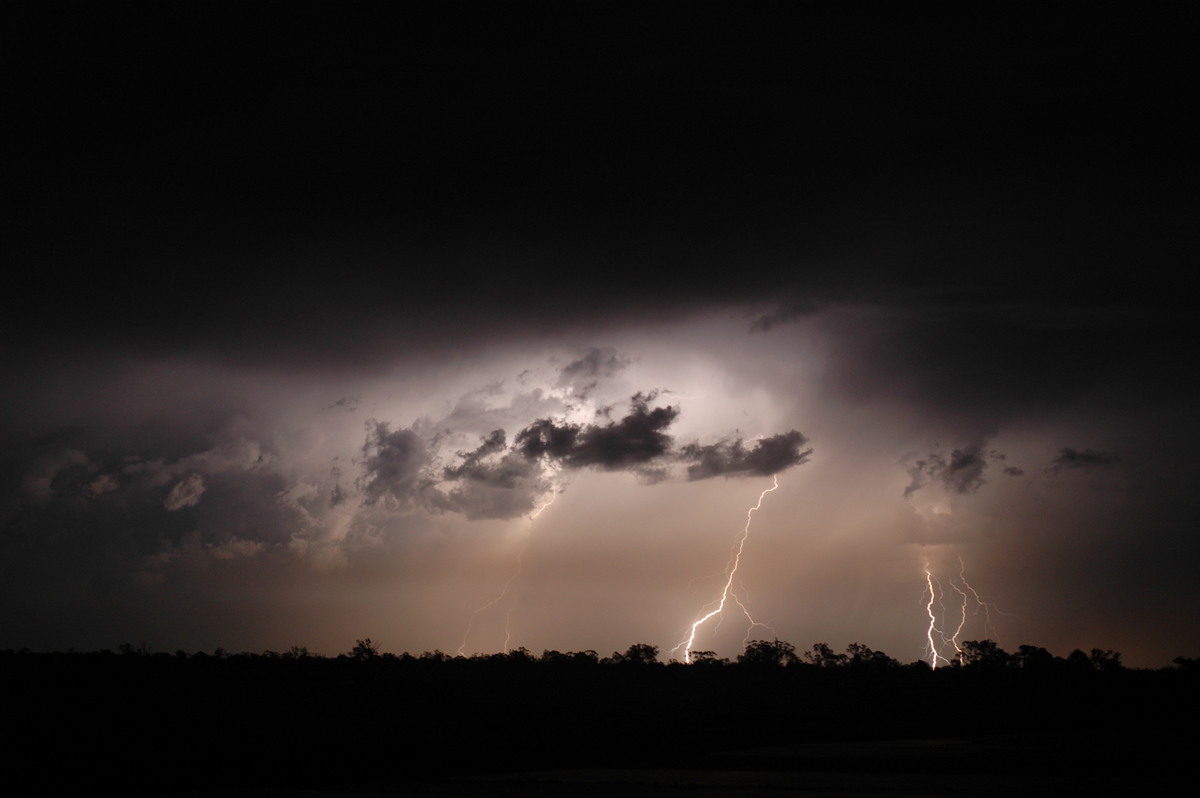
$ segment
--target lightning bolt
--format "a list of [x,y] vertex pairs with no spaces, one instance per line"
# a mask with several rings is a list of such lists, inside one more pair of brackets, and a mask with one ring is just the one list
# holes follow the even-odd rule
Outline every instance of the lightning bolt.
[[[963,558],[958,556],[960,568],[957,583],[950,577],[949,584],[961,597],[959,621],[953,633],[948,636],[938,624],[934,603],[941,605],[943,618],[946,613],[944,594],[928,563],[924,566],[926,588],[922,595],[922,601],[928,596],[925,607],[929,622],[926,632],[925,652],[933,669],[938,667],[940,662],[949,665],[952,661],[940,653],[941,648],[953,646],[956,658],[961,665],[965,655],[959,641],[968,620],[968,611],[972,598],[975,603],[974,615],[984,614],[984,633],[992,638],[998,637],[990,615],[993,611],[1003,615],[1011,615],[1000,610],[995,604],[984,599],[966,579]],[[940,644],[934,641],[935,633],[940,639]]]
[[722,613],[726,603],[730,598],[740,608],[750,623],[745,642],[748,642],[750,633],[755,627],[771,628],[753,618],[746,605],[734,594],[733,587],[746,541],[748,537],[754,513],[759,510],[767,493],[777,490],[779,486],[777,477],[773,477],[773,486],[762,491],[756,504],[748,510],[746,523],[736,540],[725,570],[727,577],[722,593],[715,608],[700,617],[692,624],[687,638],[670,650],[671,654],[683,649],[683,663],[691,663],[691,653],[698,630],[706,622]]
[[[542,512],[554,502],[557,492],[552,490],[550,499],[536,509],[528,516],[530,523],[529,531],[523,544],[518,552],[515,569],[506,581],[500,593],[490,601],[476,609],[469,620],[460,645],[457,650],[458,655],[465,656],[465,649],[475,622],[479,615],[500,603],[509,593],[511,587],[521,574],[523,566],[523,557],[530,544],[532,537],[533,522]],[[517,602],[515,595],[513,601],[506,610],[504,631],[505,635],[503,652],[507,654],[510,649],[511,632],[510,631],[512,614]]]
[[935,587],[935,580],[927,562],[925,566],[926,590],[929,597],[926,606],[926,612],[929,619],[929,623],[926,633],[926,652],[930,659],[931,669],[937,670],[939,659],[949,664],[949,660],[947,660],[938,653],[938,647],[934,640],[934,634],[937,633],[939,637],[943,637],[941,630],[937,626],[937,619],[933,607],[937,597],[937,591]]
[[[965,578],[965,566],[960,555],[959,559],[960,571],[959,577],[962,583],[971,594],[977,603],[975,612],[977,616],[981,610],[984,615],[984,632],[993,638],[999,638],[992,621],[991,613],[994,609],[998,614],[1013,617],[1011,613],[1007,613],[999,609],[994,603],[984,600]],[[964,624],[967,599],[964,594]]]

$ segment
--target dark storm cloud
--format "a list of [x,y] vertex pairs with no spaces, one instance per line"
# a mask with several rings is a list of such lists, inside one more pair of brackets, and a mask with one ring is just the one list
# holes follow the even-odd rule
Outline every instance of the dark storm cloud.
[[49,547],[68,541],[72,544],[106,548],[129,564],[149,555],[164,562],[185,549],[205,550],[223,558],[252,554],[264,545],[285,544],[303,529],[310,511],[320,504],[317,489],[292,491],[273,460],[253,441],[234,438],[215,447],[171,461],[128,456],[113,465],[93,460],[79,450],[66,450],[36,459],[29,467],[19,499],[3,522],[3,538],[18,538]]
[[1098,451],[1090,449],[1079,451],[1069,447],[1062,448],[1058,457],[1053,460],[1050,469],[1053,473],[1057,473],[1063,470],[1080,470],[1086,472],[1110,468],[1123,464],[1123,459],[1115,453]]
[[747,450],[743,440],[725,441],[709,445],[690,444],[681,451],[680,459],[692,463],[687,467],[688,480],[706,479],[717,476],[769,476],[807,461],[812,452],[812,448],[803,449],[809,440],[797,429],[757,440],[752,449]]
[[519,432],[514,445],[527,458],[547,457],[569,468],[598,467],[607,470],[634,469],[666,454],[671,447],[672,439],[665,431],[679,415],[679,408],[674,406],[648,407],[658,394],[638,393],[631,398],[631,411],[618,421],[606,424],[586,425],[559,423],[549,419],[540,419]]
[[932,452],[926,458],[916,461],[906,469],[912,481],[904,490],[904,497],[909,497],[930,482],[937,482],[949,492],[961,495],[972,493],[985,483],[984,474],[988,466],[982,445],[953,450],[948,460],[939,452]]
[[374,505],[382,499],[390,499],[402,507],[409,508],[419,490],[429,486],[430,482],[427,470],[432,458],[425,441],[414,431],[406,428],[392,431],[386,422],[371,421],[367,423],[368,433],[362,449],[364,457],[359,485],[365,505]]

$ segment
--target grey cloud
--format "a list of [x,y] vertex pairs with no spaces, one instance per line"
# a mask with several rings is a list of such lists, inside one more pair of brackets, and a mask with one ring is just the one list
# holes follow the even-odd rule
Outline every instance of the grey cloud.
[[756,440],[753,449],[747,450],[743,440],[725,441],[709,445],[692,444],[684,448],[680,456],[684,461],[692,462],[687,469],[689,481],[721,476],[768,476],[806,462],[813,449],[802,449],[809,442],[805,435],[795,430]]
[[614,347],[593,347],[587,354],[563,367],[560,371],[559,381],[560,385],[569,385],[574,387],[577,393],[584,394],[597,385],[600,379],[611,378],[629,365],[630,359],[620,355]]
[[1064,469],[1073,470],[1081,470],[1086,472],[1118,466],[1123,463],[1123,459],[1115,453],[1098,451],[1090,449],[1079,451],[1066,447],[1060,450],[1060,455],[1052,461],[1050,470],[1056,473]]
[[430,483],[427,471],[432,458],[425,443],[414,430],[406,428],[392,431],[386,422],[369,421],[367,425],[368,431],[367,438],[363,445],[363,473],[358,482],[365,504],[374,505],[382,499],[390,499],[403,507],[410,506],[419,489]]
[[907,468],[911,481],[903,493],[906,499],[931,481],[940,483],[946,490],[959,495],[973,493],[985,482],[984,475],[987,465],[982,446],[977,445],[953,450],[948,460],[941,454],[937,452],[930,453],[927,458],[917,461]]
[[507,519],[526,514],[533,510],[538,497],[544,494],[551,487],[543,478],[540,465],[523,457],[519,452],[511,451],[492,463],[476,465],[457,485],[447,492],[438,496],[438,509],[462,513],[469,519]]
[[490,470],[484,461],[490,456],[498,452],[504,451],[506,447],[506,435],[504,430],[498,429],[483,439],[480,446],[469,453],[459,452],[458,456],[463,459],[463,463],[457,467],[445,467],[443,476],[448,480],[454,480],[464,478],[487,479],[486,473]]
[[537,461],[528,459],[515,449],[507,450],[504,430],[496,430],[482,440],[478,448],[470,452],[460,452],[459,456],[463,461],[460,466],[444,468],[445,480],[455,480],[460,483],[439,499],[439,509],[464,513],[468,519],[488,518],[501,519],[516,517],[532,510],[536,500],[549,487],[542,478],[542,470]]

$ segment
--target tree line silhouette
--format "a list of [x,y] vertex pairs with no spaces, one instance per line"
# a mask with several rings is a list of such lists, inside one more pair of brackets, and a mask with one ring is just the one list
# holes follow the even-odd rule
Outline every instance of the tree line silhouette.
[[801,653],[785,640],[754,640],[733,659],[693,650],[690,664],[664,660],[658,648],[641,642],[603,657],[594,651],[508,651],[467,657],[438,652],[392,654],[371,638],[361,638],[345,653],[325,657],[302,646],[257,653],[153,652],[145,645],[123,644],[114,651],[47,653],[0,650],[0,673],[19,702],[12,702],[0,733],[13,770],[55,790],[102,784],[129,792],[161,792],[163,787],[375,785],[470,773],[591,766],[709,767],[720,751],[722,767],[730,767],[729,750],[789,744],[1038,733],[1082,739],[1103,730],[1136,756],[1139,766],[1161,764],[1191,738],[1166,737],[1165,729],[1190,727],[1200,712],[1200,660],[1179,657],[1169,668],[1125,668],[1118,652],[1098,649],[1058,657],[1037,646],[1022,646],[1010,654],[990,640],[961,642],[962,657],[935,669],[922,660],[906,664],[857,642],[839,652],[822,642]]
[[[548,649],[537,655],[523,647],[493,654],[453,655],[435,649],[418,655],[385,653],[380,644],[369,637],[356,640],[350,651],[330,657],[310,651],[304,646],[292,646],[287,651],[265,650],[260,653],[249,652],[231,653],[219,647],[211,653],[178,650],[172,654],[152,651],[144,644],[121,643],[116,652],[123,656],[197,661],[234,659],[239,661],[342,660],[389,662],[431,662],[510,663],[554,665],[626,665],[711,668],[733,666],[760,668],[847,668],[858,672],[902,669],[935,670],[923,658],[907,664],[855,641],[841,654],[824,642],[815,643],[809,651],[798,653],[791,643],[777,639],[748,641],[742,653],[730,660],[710,650],[692,650],[687,664],[674,657],[663,663],[659,647],[643,643],[632,644],[623,652],[617,651],[602,657],[594,650],[562,652]],[[1065,657],[1056,656],[1043,647],[1022,644],[1012,654],[990,639],[962,641],[957,656],[937,666],[936,670],[957,669],[1042,671],[1055,670],[1112,672],[1125,669],[1120,652],[1098,648],[1073,650]],[[1162,670],[1200,670],[1200,658],[1177,657]],[[71,651],[64,654],[39,656],[107,657],[114,655],[110,649],[81,654]],[[29,649],[0,651],[4,659],[35,655]]]

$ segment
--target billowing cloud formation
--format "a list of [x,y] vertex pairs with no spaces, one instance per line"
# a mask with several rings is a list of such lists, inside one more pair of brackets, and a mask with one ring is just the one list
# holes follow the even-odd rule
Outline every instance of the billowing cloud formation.
[[1122,458],[1115,453],[1098,451],[1087,449],[1080,451],[1067,447],[1060,450],[1060,455],[1052,461],[1050,470],[1056,473],[1064,469],[1089,472],[1098,469],[1110,468],[1122,464]]
[[709,445],[691,444],[684,448],[680,456],[682,460],[691,462],[687,469],[688,479],[695,480],[721,476],[770,476],[791,467],[806,462],[813,448],[801,449],[808,443],[808,439],[796,429],[756,441],[752,449],[746,450],[744,440],[725,441]]
[[373,505],[383,499],[388,499],[402,507],[409,506],[414,495],[429,480],[425,471],[431,460],[427,445],[413,429],[400,429],[392,432],[387,422],[368,422],[368,435],[363,447],[363,474],[359,482],[364,504]]
[[[499,428],[480,438],[476,449],[456,451],[454,464],[436,467],[438,436],[456,434],[449,428],[426,440],[413,427],[394,431],[384,422],[369,422],[359,487],[363,506],[373,506],[381,501],[395,509],[461,513],[469,519],[507,519],[529,513],[555,484],[554,471],[593,469],[634,472],[642,484],[654,484],[671,478],[672,466],[686,462],[688,481],[717,476],[768,476],[806,461],[813,449],[804,449],[809,440],[797,430],[758,439],[750,448],[742,438],[708,445],[694,443],[675,451],[669,429],[682,412],[674,405],[652,406],[658,392],[639,392],[631,397],[629,411],[620,419],[603,423],[579,423],[560,418],[540,418],[520,429],[510,447],[506,432]],[[595,349],[569,367],[573,374],[595,375],[624,362],[614,351]],[[345,499],[335,485],[334,504]],[[595,414],[607,418],[612,408],[603,408]]]
[[599,467],[608,470],[620,470],[642,466],[667,453],[673,440],[665,431],[678,417],[680,408],[672,406],[649,408],[649,402],[657,398],[655,393],[647,394],[637,393],[631,400],[631,412],[619,421],[601,425],[582,425],[556,422],[548,419],[538,420],[518,433],[515,445],[525,457],[532,459],[547,457],[569,468]]

